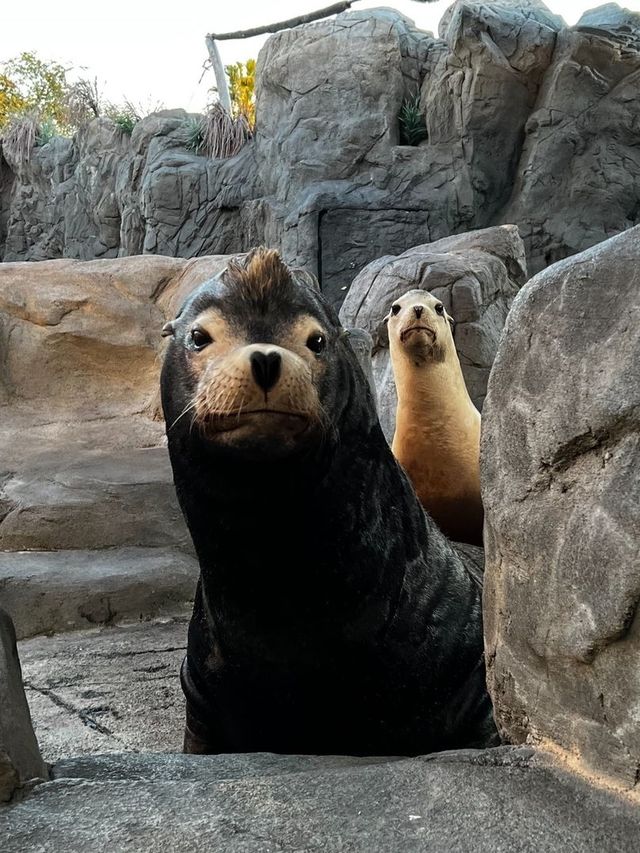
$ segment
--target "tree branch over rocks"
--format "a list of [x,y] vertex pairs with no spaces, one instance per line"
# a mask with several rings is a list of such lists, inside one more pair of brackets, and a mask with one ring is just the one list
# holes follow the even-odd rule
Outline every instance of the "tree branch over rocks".
[[[220,34],[209,34],[206,38],[219,41],[223,40],[244,39],[264,34],[276,32],[308,23],[346,11],[358,0],[345,0],[322,9],[280,22],[250,29]],[[435,0],[414,0],[414,2],[435,2]]]
[[[224,40],[241,40],[269,33],[274,33],[335,15],[348,10],[357,0],[344,0],[322,9],[279,22],[245,30],[241,30],[227,33],[208,33],[205,38],[210,64],[214,71],[219,100],[225,110],[231,113],[231,102],[226,77],[216,42]],[[435,0],[414,0],[414,2],[435,2]]]

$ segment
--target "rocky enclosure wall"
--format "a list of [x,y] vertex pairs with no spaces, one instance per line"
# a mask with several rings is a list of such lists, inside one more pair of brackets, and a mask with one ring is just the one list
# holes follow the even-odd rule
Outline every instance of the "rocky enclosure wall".
[[[59,258],[94,259],[148,253],[182,257],[238,252],[260,242],[279,247],[288,261],[313,271],[337,306],[353,278],[369,261],[457,233],[494,224],[516,223],[523,235],[532,272],[632,226],[640,219],[640,97],[640,18],[611,3],[587,14],[571,29],[537,0],[482,2],[458,0],[442,18],[439,38],[418,30],[410,21],[392,10],[359,11],[273,35],[260,53],[257,74],[257,128],[255,138],[234,158],[213,161],[185,149],[184,111],[164,112],[145,118],[127,138],[107,119],[97,119],[71,139],[58,138],[34,150],[27,164],[4,159],[0,176],[0,257],[7,261]],[[429,138],[416,147],[400,144],[398,116],[404,99],[419,95]]]
[[572,764],[581,764],[590,774],[611,779],[637,798],[640,794],[640,667],[640,561],[640,228],[635,228],[538,274],[521,289],[513,303],[490,377],[483,415],[481,465],[485,523],[484,623],[488,682],[499,727],[510,742],[551,743],[564,749]]

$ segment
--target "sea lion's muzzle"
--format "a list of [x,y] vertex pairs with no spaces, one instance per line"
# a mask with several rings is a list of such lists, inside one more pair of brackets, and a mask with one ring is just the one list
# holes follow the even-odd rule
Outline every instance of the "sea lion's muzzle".
[[402,330],[400,334],[400,339],[404,344],[412,335],[420,333],[426,333],[434,342],[436,338],[436,332],[430,327],[422,323],[416,323]]
[[274,344],[252,344],[239,347],[218,358],[212,358],[200,377],[194,400],[195,420],[210,438],[236,442],[249,441],[276,441],[293,442],[321,420],[321,409],[314,379],[308,362],[292,351]]

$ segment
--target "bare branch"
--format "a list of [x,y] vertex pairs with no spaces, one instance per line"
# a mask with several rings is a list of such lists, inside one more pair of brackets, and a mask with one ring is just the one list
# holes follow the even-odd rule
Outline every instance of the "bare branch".
[[345,0],[345,2],[340,2],[308,14],[289,19],[284,21],[247,30],[221,34],[209,34],[206,39],[221,40],[243,39],[268,33],[274,33],[284,29],[291,28],[333,15],[338,14],[349,9],[356,0]]

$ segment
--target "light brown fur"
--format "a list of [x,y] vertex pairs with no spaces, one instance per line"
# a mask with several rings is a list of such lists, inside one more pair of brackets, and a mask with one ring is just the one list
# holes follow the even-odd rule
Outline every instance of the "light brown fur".
[[[237,439],[242,433],[257,427],[262,434],[272,429],[284,443],[312,424],[322,425],[323,416],[316,385],[323,367],[306,345],[309,336],[323,331],[313,317],[303,316],[283,329],[277,343],[257,344],[246,340],[241,330],[230,326],[219,311],[210,308],[197,317],[191,325],[207,333],[212,341],[202,351],[190,353],[189,367],[198,382],[193,404],[194,422],[204,429],[230,441]],[[266,393],[257,385],[252,375],[250,360],[251,352],[260,350],[279,353],[282,363],[281,374],[275,386]]]
[[[394,454],[407,473],[423,505],[445,534],[456,541],[482,545],[483,512],[480,492],[479,463],[480,415],[468,395],[454,343],[448,314],[436,314],[436,307],[442,303],[428,292],[413,290],[396,300],[388,319],[390,350],[398,396],[396,427],[392,448]],[[415,325],[427,326],[431,331],[408,331]],[[415,306],[423,307],[421,317],[416,316]]]

